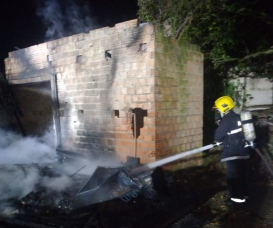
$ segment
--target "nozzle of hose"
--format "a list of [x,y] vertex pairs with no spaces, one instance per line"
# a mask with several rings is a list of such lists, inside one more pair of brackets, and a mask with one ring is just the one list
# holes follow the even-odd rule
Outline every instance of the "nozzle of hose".
[[219,142],[215,141],[214,143],[214,147],[220,146],[222,143],[223,142]]

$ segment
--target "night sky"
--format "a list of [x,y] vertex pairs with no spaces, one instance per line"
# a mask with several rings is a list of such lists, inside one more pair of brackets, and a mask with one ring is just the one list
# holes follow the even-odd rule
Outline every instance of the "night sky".
[[13,51],[19,48],[24,48],[51,40],[79,33],[106,26],[114,26],[114,24],[137,18],[137,0],[8,0],[10,1],[2,0],[0,2],[0,27],[1,31],[0,40],[0,72],[4,74],[4,59],[8,56],[8,52]]

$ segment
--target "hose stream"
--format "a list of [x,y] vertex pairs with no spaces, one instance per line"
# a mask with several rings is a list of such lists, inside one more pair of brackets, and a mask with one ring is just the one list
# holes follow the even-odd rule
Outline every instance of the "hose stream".
[[210,149],[216,146],[216,144],[212,144],[205,146],[187,151],[181,152],[177,154],[164,158],[148,164],[138,167],[137,167],[132,170],[131,171],[132,174],[136,174],[150,170],[156,168],[156,167],[164,165],[177,160],[194,154],[199,153],[206,150]]

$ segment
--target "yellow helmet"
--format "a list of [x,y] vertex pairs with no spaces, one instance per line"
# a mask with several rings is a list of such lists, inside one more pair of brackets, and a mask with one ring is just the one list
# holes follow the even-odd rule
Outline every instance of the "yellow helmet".
[[220,110],[222,113],[226,114],[228,112],[235,106],[233,101],[231,97],[227,96],[223,96],[219,98],[215,101],[215,104],[216,108]]

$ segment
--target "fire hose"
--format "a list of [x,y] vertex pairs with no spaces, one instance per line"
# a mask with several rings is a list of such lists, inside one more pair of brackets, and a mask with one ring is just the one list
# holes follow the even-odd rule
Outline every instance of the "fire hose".
[[254,146],[254,143],[253,143],[256,138],[256,135],[253,122],[252,115],[249,111],[243,111],[245,112],[241,112],[240,117],[243,126],[242,127],[245,139],[249,144],[249,146],[255,150],[258,154],[264,163],[266,167],[272,176],[273,178],[273,171],[272,169],[259,149]]
[[254,148],[254,149],[258,154],[264,163],[267,169],[272,176],[273,178],[273,171],[269,164],[266,160],[264,156],[263,156],[261,152],[258,148]]

